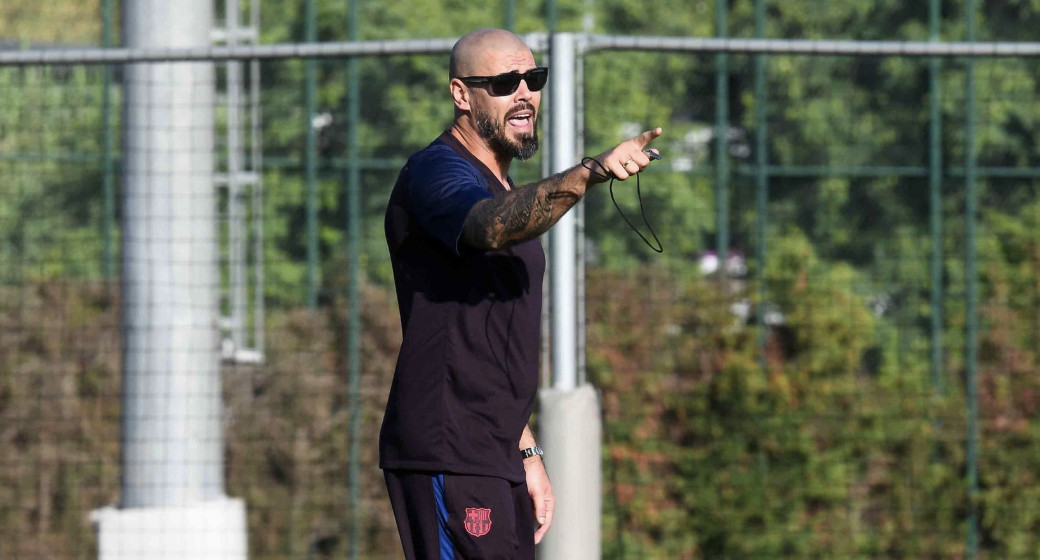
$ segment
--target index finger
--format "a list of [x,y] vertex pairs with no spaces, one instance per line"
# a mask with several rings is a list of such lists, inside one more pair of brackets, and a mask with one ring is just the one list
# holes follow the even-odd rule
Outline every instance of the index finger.
[[644,132],[638,136],[634,138],[640,145],[640,148],[643,148],[653,140],[663,134],[663,130],[660,126],[655,128]]

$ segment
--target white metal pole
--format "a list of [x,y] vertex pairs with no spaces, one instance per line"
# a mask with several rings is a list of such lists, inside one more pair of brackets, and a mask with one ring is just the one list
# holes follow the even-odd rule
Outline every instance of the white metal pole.
[[[124,203],[124,392],[122,503],[124,507],[166,506],[213,498],[223,494],[221,391],[219,374],[217,225],[214,186],[214,68],[211,62],[128,65],[126,71]],[[209,46],[212,23],[212,0],[139,0],[124,2],[125,41],[129,48]]]
[[[565,558],[569,560],[599,560],[601,551],[601,483],[600,452],[601,432],[598,395],[590,385],[579,383],[577,372],[578,340],[578,267],[576,245],[577,230],[576,209],[572,210],[551,229],[552,270],[551,300],[553,353],[553,383],[551,388],[542,390],[539,396],[539,439],[546,452],[545,460],[557,500],[552,528],[537,550],[538,557],[549,560]],[[553,34],[551,52],[551,111],[552,171],[559,172],[571,167],[577,162],[576,111],[576,35],[568,33]]]
[[[226,73],[227,181],[228,211],[228,243],[231,338],[236,352],[246,348],[248,271],[247,253],[248,241],[247,213],[242,178],[244,172],[241,126],[241,106],[243,73],[241,60],[227,61]],[[226,24],[226,44],[230,47],[238,46],[240,31],[239,0],[225,0]]]
[[[573,209],[554,225],[550,234],[551,266],[551,313],[553,365],[552,388],[572,391],[577,385],[576,346],[576,267],[576,218]],[[575,97],[575,65],[574,34],[558,33],[553,35],[551,51],[552,63],[550,92],[551,126],[551,172],[560,172],[575,164],[575,119],[574,115]]]
[[[123,235],[123,380],[121,504],[94,512],[101,560],[126,558],[176,560],[198,559],[245,560],[247,546],[245,504],[224,495],[222,396],[220,372],[218,227],[214,169],[215,71],[213,61],[129,64],[125,67]],[[125,0],[123,4],[124,40],[130,49],[203,48],[210,45],[213,22],[213,0]]]

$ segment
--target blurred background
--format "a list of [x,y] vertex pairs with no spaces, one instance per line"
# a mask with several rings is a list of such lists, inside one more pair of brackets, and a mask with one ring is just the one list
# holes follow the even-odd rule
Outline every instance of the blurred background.
[[[586,197],[581,222],[586,324],[581,370],[603,399],[603,557],[613,559],[931,559],[1040,557],[1040,152],[1040,63],[1027,56],[977,58],[602,50],[586,53],[582,65],[582,153],[592,155],[655,125],[666,131],[653,145],[666,156],[640,177],[643,208],[665,251],[656,255],[628,228],[603,187]],[[376,437],[401,337],[382,225],[386,199],[406,156],[430,143],[451,122],[446,53],[437,54],[214,61],[198,95],[173,100],[212,115],[210,218],[193,226],[214,232],[215,254],[197,258],[214,267],[214,334],[206,343],[219,358],[220,473],[226,494],[245,501],[250,558],[400,558],[400,547],[376,458]],[[120,502],[124,383],[126,228],[128,162],[129,65],[0,63],[0,558],[97,558],[93,511]],[[522,34],[564,32],[651,37],[715,37],[876,41],[1031,41],[1040,25],[1040,6],[1026,1],[688,0],[394,0],[220,0],[205,17],[213,46],[456,37],[479,26],[505,27]],[[0,53],[126,46],[126,0],[4,0],[0,5]],[[639,202],[629,181],[613,188],[619,205],[642,230]],[[544,177],[546,151],[512,169],[518,184]],[[143,125],[160,138],[176,122]]]

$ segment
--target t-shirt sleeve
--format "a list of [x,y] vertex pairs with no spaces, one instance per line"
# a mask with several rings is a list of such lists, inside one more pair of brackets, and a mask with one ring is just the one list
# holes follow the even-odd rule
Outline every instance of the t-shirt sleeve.
[[409,191],[412,214],[422,228],[456,254],[460,254],[459,244],[465,219],[474,204],[483,199],[492,197],[476,171],[470,164],[460,157],[442,157],[426,158],[413,162],[410,176]]

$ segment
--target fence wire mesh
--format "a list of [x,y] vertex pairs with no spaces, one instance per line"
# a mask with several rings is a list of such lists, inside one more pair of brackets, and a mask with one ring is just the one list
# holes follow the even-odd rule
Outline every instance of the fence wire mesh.
[[[663,125],[662,160],[641,177],[642,203],[666,253],[652,254],[618,216],[605,187],[585,199],[588,377],[601,391],[604,417],[604,556],[611,558],[953,558],[970,556],[964,533],[979,524],[979,558],[1034,558],[1038,547],[1038,353],[1040,241],[1038,61],[1014,56],[977,60],[865,55],[729,54],[725,64],[728,118],[719,127],[716,91],[717,53],[589,52],[584,63],[584,152],[592,155],[647,127]],[[381,223],[386,200],[404,158],[433,139],[452,119],[444,87],[445,55],[359,57],[361,120],[345,118],[349,85],[346,59],[269,59],[244,65],[244,85],[257,78],[258,104],[242,90],[240,121],[230,118],[227,62],[212,62],[212,81],[173,105],[212,111],[214,144],[205,156],[214,158],[214,221],[191,226],[215,232],[218,250],[210,260],[179,263],[217,271],[214,351],[235,350],[234,327],[260,319],[261,333],[243,338],[248,348],[263,340],[262,361],[221,354],[221,412],[225,493],[246,501],[250,558],[345,558],[356,545],[362,558],[398,558],[401,552],[376,459],[375,441],[401,335]],[[125,106],[127,66],[86,64],[38,65],[0,65],[0,479],[0,556],[7,558],[94,558],[98,547],[90,512],[120,501],[123,337],[123,238],[126,114],[149,106]],[[360,383],[351,394],[348,289],[360,277]],[[631,182],[615,185],[617,202],[631,218],[641,215]],[[541,156],[512,169],[518,184],[541,177]],[[256,172],[231,193],[233,145],[241,146],[240,170]],[[356,169],[361,223],[350,224],[347,195]],[[146,173],[179,175],[174,156],[150,163]],[[183,124],[170,121],[146,124],[157,139]],[[227,139],[231,121],[240,122],[240,145]],[[977,413],[977,457],[967,443]],[[970,276],[970,246],[977,251],[978,279]],[[349,253],[350,227],[357,226],[358,252]],[[974,96],[965,93],[969,64],[975,76]],[[347,151],[353,131],[361,138],[357,154]],[[716,174],[720,131],[725,168]],[[351,467],[359,469],[355,497],[349,484]],[[967,481],[972,468],[981,476],[977,491]],[[247,305],[234,321],[236,296]],[[308,75],[317,93],[308,105]]]

